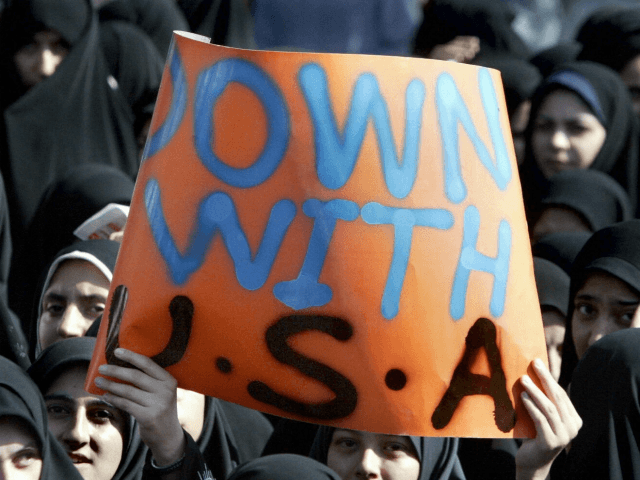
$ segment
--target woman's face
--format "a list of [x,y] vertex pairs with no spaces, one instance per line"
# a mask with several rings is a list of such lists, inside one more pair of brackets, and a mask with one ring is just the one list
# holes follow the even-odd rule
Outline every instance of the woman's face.
[[51,30],[44,30],[35,34],[31,42],[18,50],[14,55],[14,62],[19,75],[23,84],[27,87],[32,87],[52,75],[56,70],[69,51],[69,47],[66,42],[58,32]]
[[36,437],[26,425],[19,419],[15,417],[4,417],[0,419],[0,479],[17,480],[39,480],[42,469],[42,462],[41,451]]
[[593,272],[587,279],[583,285],[577,292],[574,299],[574,308],[572,318],[572,335],[577,355],[580,359],[590,346],[605,335],[627,328],[636,328],[640,326],[640,320],[635,314],[640,301],[640,295],[627,284],[618,278],[603,272]]
[[604,127],[583,101],[575,94],[565,90],[556,90],[545,97],[534,121],[532,139],[532,146],[533,154],[538,166],[545,178],[549,178],[555,174],[565,170],[589,168],[594,161],[606,138],[606,131]]
[[110,282],[96,266],[87,261],[81,260],[67,260],[59,265],[49,284],[43,296],[38,328],[40,345],[42,349],[62,339],[83,336],[96,318],[104,311],[109,289]]
[[110,480],[116,472],[122,457],[128,422],[127,416],[123,412],[106,402],[101,397],[89,394],[83,389],[88,366],[79,365],[66,369],[48,388],[44,396],[47,409],[49,429],[64,448],[84,480]]
[[376,479],[383,480],[418,480],[420,472],[420,462],[414,446],[409,437],[371,433],[367,432],[342,429],[336,429],[333,434],[327,457],[327,465],[337,473],[344,480]]

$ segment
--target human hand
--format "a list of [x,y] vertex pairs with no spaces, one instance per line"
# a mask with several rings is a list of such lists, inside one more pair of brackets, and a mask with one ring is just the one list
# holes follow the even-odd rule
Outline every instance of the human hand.
[[428,56],[430,58],[440,60],[455,60],[456,62],[463,63],[470,61],[475,57],[480,50],[480,41],[478,37],[472,36],[458,36],[446,44],[436,45],[431,51]]
[[177,416],[177,382],[175,378],[149,358],[128,350],[119,348],[114,351],[116,357],[130,364],[137,368],[127,368],[114,365],[100,365],[99,370],[100,374],[129,383],[129,385],[112,381],[101,377],[95,378],[95,384],[108,393],[103,395],[105,400],[131,415],[137,420],[141,438],[151,451],[157,466],[171,465],[183,456],[186,443],[184,433]]
[[562,450],[567,447],[576,436],[582,425],[582,421],[565,391],[553,378],[541,360],[537,359],[533,363],[534,369],[543,386],[544,392],[535,385],[528,375],[522,377],[521,382],[525,390],[521,395],[524,404],[536,427],[536,438],[525,440],[516,455],[516,479],[520,480],[529,479],[547,479],[553,461]]

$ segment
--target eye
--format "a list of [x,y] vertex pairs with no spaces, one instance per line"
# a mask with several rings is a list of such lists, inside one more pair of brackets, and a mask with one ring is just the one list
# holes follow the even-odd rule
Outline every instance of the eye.
[[67,415],[71,413],[69,408],[64,405],[55,403],[51,403],[46,406],[48,416],[54,418],[59,418]]
[[66,306],[61,303],[46,303],[45,306],[44,311],[53,317],[57,317],[62,315],[64,313],[65,307]]
[[625,312],[618,318],[617,323],[624,328],[629,328],[631,325],[635,315],[636,311],[635,307],[634,309],[629,311]]
[[535,122],[534,126],[534,130],[538,132],[548,133],[552,131],[554,127],[554,123],[548,120],[540,119]]
[[102,424],[111,423],[115,421],[116,417],[114,413],[107,408],[97,408],[99,409],[91,410],[88,414],[89,419],[97,424]]
[[90,310],[93,315],[96,316],[97,316],[103,313],[105,308],[105,305],[103,304],[96,304],[92,306]]
[[594,314],[595,313],[595,309],[591,304],[585,303],[580,303],[576,304],[575,309],[580,315],[584,317],[588,317]]
[[39,451],[35,448],[31,447],[27,447],[15,453],[12,459],[13,464],[19,469],[23,469],[27,468],[37,461],[37,460],[41,460],[41,455]]
[[567,130],[569,134],[575,136],[579,136],[591,130],[584,125],[579,123],[569,123],[567,126]]

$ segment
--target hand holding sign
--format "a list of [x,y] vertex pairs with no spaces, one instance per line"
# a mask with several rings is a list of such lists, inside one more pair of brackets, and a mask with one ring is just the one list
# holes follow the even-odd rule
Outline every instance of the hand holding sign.
[[534,432],[518,393],[518,382],[532,359],[546,354],[520,189],[498,73],[472,66],[410,58],[246,51],[215,46],[178,34],[171,50],[131,208],[108,307],[110,326],[102,325],[92,375],[118,345],[161,361],[182,386],[271,413],[347,428],[401,434],[463,436],[520,436]]

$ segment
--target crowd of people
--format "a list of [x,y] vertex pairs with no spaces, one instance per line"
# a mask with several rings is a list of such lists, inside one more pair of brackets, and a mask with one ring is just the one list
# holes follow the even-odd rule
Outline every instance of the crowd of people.
[[[0,437],[0,479],[248,479],[289,480],[295,478],[356,480],[636,478],[640,475],[640,404],[637,399],[640,375],[640,233],[640,6],[605,6],[590,15],[572,40],[536,52],[513,30],[514,10],[508,1],[465,0],[0,0]],[[174,29],[210,36],[211,42],[236,47],[388,55],[407,55],[486,66],[501,71],[529,227],[539,304],[521,307],[541,309],[549,362],[533,361],[531,372],[520,379],[521,400],[534,422],[537,437],[527,440],[435,438],[380,434],[328,427],[281,419],[178,387],[175,378],[147,357],[118,347],[110,364],[101,366],[95,382],[106,394],[90,394],[83,389],[117,258],[120,237],[80,241],[73,230],[108,204],[130,204],[166,57]]]

